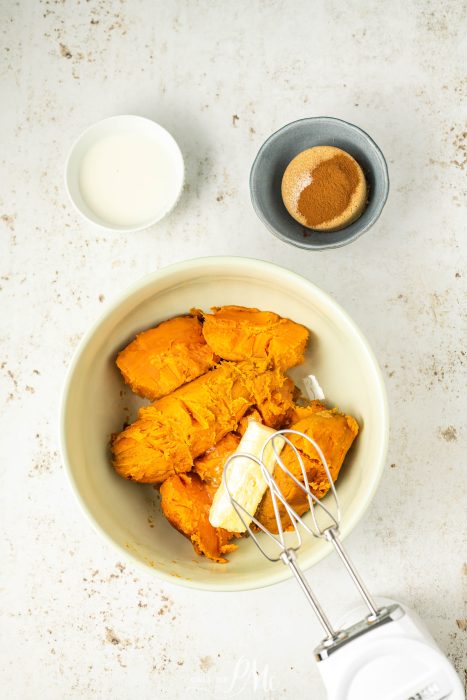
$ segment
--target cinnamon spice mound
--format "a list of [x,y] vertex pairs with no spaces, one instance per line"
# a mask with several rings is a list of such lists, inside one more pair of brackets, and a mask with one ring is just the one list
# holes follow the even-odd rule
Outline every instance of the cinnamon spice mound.
[[298,205],[298,210],[307,220],[308,226],[314,226],[333,219],[342,214],[350,204],[351,198],[359,182],[358,172],[356,163],[345,157],[338,155],[320,163],[313,171],[311,184],[304,188],[300,194]]
[[309,228],[324,231],[335,231],[343,228],[357,219],[363,212],[366,205],[367,193],[366,181],[362,169],[352,156],[340,149],[328,146],[320,146],[303,151],[294,158],[285,171],[282,182],[282,196],[287,210],[298,222]]

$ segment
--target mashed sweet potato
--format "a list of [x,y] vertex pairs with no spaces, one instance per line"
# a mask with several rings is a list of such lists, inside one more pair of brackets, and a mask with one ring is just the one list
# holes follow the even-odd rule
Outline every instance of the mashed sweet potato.
[[208,487],[214,491],[218,488],[222,480],[223,471],[226,459],[236,450],[240,441],[240,436],[234,433],[228,433],[225,437],[220,440],[216,445],[205,452],[206,453],[194,461],[194,470]]
[[211,347],[206,344],[199,319],[191,316],[180,316],[164,322],[155,327],[141,333],[123,350],[118,354],[116,363],[125,381],[137,395],[153,401],[170,393],[182,385],[202,375],[217,363],[218,359]]
[[[220,484],[226,458],[235,451],[251,419],[276,429],[291,427],[305,433],[317,441],[326,456],[333,479],[337,478],[346,454],[358,432],[358,425],[352,417],[327,409],[322,402],[314,401],[303,407],[296,405],[294,399],[298,391],[285,371],[303,361],[309,331],[301,325],[270,312],[236,306],[213,307],[211,315],[195,310],[190,315],[174,318],[138,335],[118,356],[116,361],[125,380],[136,394],[154,402],[140,409],[137,420],[112,438],[113,466],[122,477],[144,483],[160,484],[162,511],[171,524],[191,541],[196,552],[218,562],[226,562],[225,555],[237,548],[231,541],[234,534],[209,524],[209,511],[215,493]],[[330,489],[324,469],[314,449],[302,438],[292,437],[293,442],[302,455],[311,488],[319,499]],[[275,477],[289,503],[302,515],[309,507],[304,494],[282,470],[276,466]],[[270,494],[266,492],[255,515],[268,529],[275,530],[276,526]],[[292,448],[286,445],[280,456],[293,474],[303,478]],[[285,513],[281,511],[284,528],[290,524]]]
[[213,314],[204,315],[203,334],[209,346],[223,359],[234,361],[239,361],[251,358],[269,358],[275,367],[285,370],[303,362],[305,347],[309,337],[309,331],[303,326],[272,312],[238,306],[212,307]]
[[113,464],[117,472],[126,478],[145,483],[158,483],[175,474],[189,471],[193,465],[194,459],[213,447],[228,433],[236,430],[240,420],[251,407],[256,406],[265,424],[276,428],[286,419],[293,406],[293,382],[277,370],[267,370],[265,362],[251,361],[239,363],[225,363],[149,406],[140,409],[138,420],[114,437],[112,442]]
[[191,541],[196,552],[220,563],[225,563],[226,559],[222,555],[230,552],[237,548],[235,544],[228,544],[235,534],[223,529],[213,527],[209,521],[209,510],[213,499],[208,488],[197,474],[191,473],[172,476],[165,480],[160,489],[162,511],[171,524]]
[[[358,433],[358,425],[354,418],[340,413],[336,410],[316,410],[316,403],[302,419],[292,425],[291,428],[306,434],[318,443],[328,464],[333,482],[337,479],[346,454]],[[303,459],[309,484],[313,493],[319,498],[324,497],[330,487],[323,465],[314,448],[307,440],[298,436],[289,435],[290,440],[299,451]],[[274,477],[279,487],[289,504],[301,515],[309,509],[306,495],[280,467],[276,466]],[[270,491],[266,491],[256,513],[256,517],[262,524],[273,532],[278,532]],[[303,482],[300,465],[291,447],[287,444],[281,453],[281,459],[293,475]],[[279,509],[283,527],[288,527],[291,523],[282,505]],[[300,414],[306,413],[308,409],[299,409]]]

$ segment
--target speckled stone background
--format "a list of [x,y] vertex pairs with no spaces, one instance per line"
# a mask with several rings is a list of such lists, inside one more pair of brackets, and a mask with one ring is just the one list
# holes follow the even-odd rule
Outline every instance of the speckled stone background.
[[[70,356],[84,332],[112,298],[144,274],[184,258],[214,254],[250,255],[280,263],[319,284],[346,308],[368,337],[385,372],[391,411],[391,442],[384,477],[367,515],[347,541],[374,592],[399,598],[418,611],[461,674],[465,668],[467,555],[465,551],[465,432],[466,338],[462,328],[465,305],[465,114],[466,16],[464,2],[342,1],[242,2],[56,0],[5,2],[1,6],[0,358],[1,695],[12,699],[113,698],[278,698],[323,700],[324,692],[310,653],[321,632],[294,582],[251,593],[214,595],[159,583],[122,560],[94,532],[79,510],[64,475],[57,441],[60,392]],[[262,140],[285,123],[309,115],[333,115],[356,123],[372,135],[388,158],[392,187],[387,206],[374,229],[351,246],[324,253],[306,253],[273,239],[256,218],[249,201],[248,173]],[[187,185],[179,206],[166,221],[138,235],[105,234],[82,221],[67,202],[62,176],[67,149],[81,130],[96,120],[124,112],[152,117],[173,132],[186,157]],[[337,615],[355,599],[337,562],[330,557],[309,573],[316,590]]]

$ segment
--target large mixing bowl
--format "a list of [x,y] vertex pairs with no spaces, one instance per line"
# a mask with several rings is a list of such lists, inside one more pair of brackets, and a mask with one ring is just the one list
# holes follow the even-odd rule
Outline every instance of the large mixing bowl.
[[[197,307],[207,310],[212,306],[234,304],[274,311],[309,327],[311,335],[305,363],[290,372],[297,383],[310,371],[318,377],[329,403],[356,417],[362,429],[346,459],[337,486],[343,513],[342,536],[347,535],[362,517],[377,488],[386,455],[388,432],[388,413],[385,389],[380,369],[365,338],[345,312],[326,294],[304,278],[270,263],[246,258],[213,257],[186,261],[155,272],[128,289],[104,314],[82,340],[71,364],[64,392],[61,429],[63,459],[76,496],[97,530],[123,554],[140,565],[148,572],[171,582],[211,590],[241,590],[269,585],[290,577],[289,569],[280,563],[273,564],[264,559],[251,540],[243,539],[227,564],[217,564],[195,554],[189,541],[172,528],[160,512],[158,491],[151,486],[126,481],[115,473],[110,463],[109,440],[112,433],[121,430],[123,423],[134,419],[139,405],[143,403],[126,388],[115,364],[116,353],[139,332],[164,320]],[[299,554],[299,561],[305,569],[322,559],[330,550],[327,542],[307,537]]]

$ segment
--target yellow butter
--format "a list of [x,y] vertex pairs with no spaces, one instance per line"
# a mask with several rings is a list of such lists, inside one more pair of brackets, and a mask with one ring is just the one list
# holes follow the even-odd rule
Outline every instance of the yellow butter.
[[[267,488],[267,484],[262,473],[260,465],[250,458],[239,456],[230,463],[226,476],[231,496],[252,516],[255,512]],[[210,523],[215,527],[221,527],[231,532],[244,532],[253,519],[242,511],[243,523],[232,504],[228,492],[223,481],[215,493],[209,516]],[[260,458],[266,440],[277,431],[252,420],[248,426],[234,454],[243,453]],[[263,462],[269,473],[273,472],[276,461],[273,444],[278,454],[284,446],[285,442],[282,436],[278,436],[269,442],[263,456]]]

